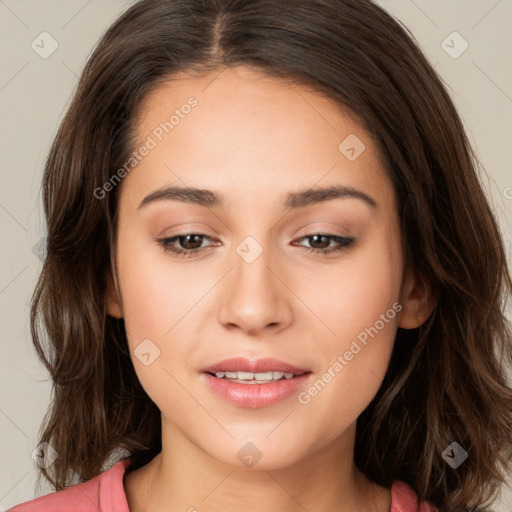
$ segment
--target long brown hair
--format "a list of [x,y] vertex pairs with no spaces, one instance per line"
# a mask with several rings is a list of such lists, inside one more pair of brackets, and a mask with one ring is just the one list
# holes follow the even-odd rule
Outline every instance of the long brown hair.
[[[140,385],[130,358],[123,321],[107,316],[105,298],[116,233],[118,187],[107,193],[97,191],[123,166],[133,149],[137,109],[148,93],[178,71],[211,72],[226,66],[247,66],[295,84],[309,86],[352,110],[374,137],[396,189],[407,264],[434,292],[438,305],[426,323],[414,330],[398,330],[389,369],[377,395],[357,421],[355,464],[373,481],[389,487],[397,478],[409,484],[419,495],[446,511],[486,511],[504,479],[512,457],[512,393],[506,371],[512,367],[512,335],[503,311],[512,290],[501,234],[479,180],[480,165],[471,148],[459,116],[439,77],[406,30],[381,8],[366,0],[143,0],[135,3],[105,32],[85,66],[75,94],[47,157],[43,180],[44,209],[47,222],[47,255],[32,299],[31,326],[34,347],[54,380],[52,402],[41,428],[40,441],[49,443],[59,455],[52,465],[39,471],[57,490],[94,477],[123,454],[132,456],[131,470],[146,464],[161,450],[160,412]],[[454,470],[441,455],[455,441],[469,453],[466,461]]]

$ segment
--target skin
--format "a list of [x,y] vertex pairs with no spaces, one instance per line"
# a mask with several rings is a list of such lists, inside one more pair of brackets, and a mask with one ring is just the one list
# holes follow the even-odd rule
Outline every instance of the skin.
[[[355,467],[353,457],[356,419],[376,394],[387,369],[397,327],[412,328],[424,322],[433,308],[431,297],[405,269],[395,193],[375,144],[354,115],[313,91],[239,67],[200,77],[183,73],[150,94],[140,108],[137,127],[138,143],[143,143],[153,130],[193,95],[199,103],[125,178],[120,186],[119,219],[113,273],[108,292],[108,314],[124,319],[133,362],[141,384],[162,412],[162,452],[147,465],[127,475],[124,482],[130,510],[138,512],[172,510],[217,512],[229,510],[268,511],[390,511],[390,491],[368,481]],[[349,347],[357,335],[376,322],[396,302],[403,308],[308,404],[301,404],[295,394],[271,406],[257,409],[241,408],[213,394],[201,379],[200,369],[230,356],[275,357],[312,371],[315,382]],[[353,186],[377,202],[376,209],[356,197],[338,198],[290,211],[283,206],[288,192],[330,185]],[[195,187],[217,191],[225,197],[225,205],[208,207],[162,199],[137,208],[147,194],[168,185]],[[188,246],[175,240],[175,248],[202,247],[204,251],[186,259],[166,252],[156,239],[184,234],[206,234]],[[357,239],[355,243],[327,256],[307,251],[311,248],[333,248],[337,242],[304,238],[315,231]],[[254,262],[248,264],[235,250],[247,236],[252,236],[264,250]],[[355,134],[367,148],[352,162],[337,147],[349,134]],[[147,367],[132,352],[148,337],[161,354]],[[263,455],[250,469],[236,455],[250,441]]]

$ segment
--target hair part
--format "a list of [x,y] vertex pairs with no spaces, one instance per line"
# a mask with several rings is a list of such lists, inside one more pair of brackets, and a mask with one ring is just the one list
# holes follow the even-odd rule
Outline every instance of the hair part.
[[[161,451],[160,411],[140,385],[130,357],[123,321],[107,315],[105,296],[114,256],[119,186],[100,201],[93,195],[124,163],[134,146],[138,110],[146,95],[180,72],[207,73],[241,65],[294,84],[310,87],[353,112],[375,140],[397,193],[406,264],[436,296],[437,306],[425,325],[413,330],[398,329],[391,362],[379,392],[357,421],[355,463],[370,480],[389,487],[397,478],[406,482],[423,498],[446,511],[486,511],[505,480],[512,458],[512,391],[506,373],[512,366],[512,335],[503,311],[512,289],[502,237],[479,180],[480,166],[465,134],[463,124],[439,76],[405,29],[382,9],[367,0],[143,0],[134,4],[105,32],[85,66],[75,94],[49,152],[43,174],[43,201],[47,227],[47,255],[31,301],[31,331],[35,349],[53,379],[52,401],[40,431],[40,442],[49,442],[59,455],[52,465],[39,471],[56,490],[95,477],[123,449],[134,459],[127,472],[142,466]],[[454,441],[468,451],[468,459],[454,471],[440,455]]]

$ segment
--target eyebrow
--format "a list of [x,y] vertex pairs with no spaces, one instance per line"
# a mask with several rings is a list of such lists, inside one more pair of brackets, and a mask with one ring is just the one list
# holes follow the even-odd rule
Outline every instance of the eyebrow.
[[[365,193],[353,187],[339,185],[323,188],[306,189],[295,192],[290,192],[287,196],[284,207],[290,209],[297,209],[335,199],[354,198],[363,201],[373,209],[378,209],[378,204],[374,199]],[[211,207],[222,206],[224,202],[223,196],[217,192],[205,189],[192,188],[188,187],[166,187],[154,191],[148,194],[141,202],[137,209],[154,202],[164,200],[168,200],[184,202],[206,207]]]

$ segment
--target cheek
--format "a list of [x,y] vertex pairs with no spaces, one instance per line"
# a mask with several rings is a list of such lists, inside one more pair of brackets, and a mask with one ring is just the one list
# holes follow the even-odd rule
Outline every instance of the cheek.
[[152,337],[156,339],[163,340],[170,336],[174,325],[190,310],[201,295],[201,289],[206,287],[197,280],[190,280],[190,273],[184,272],[180,265],[172,265],[164,252],[155,241],[128,233],[119,235],[118,265],[126,329],[134,342],[141,337]]
[[180,396],[181,390],[172,377],[176,372],[176,368],[183,368],[185,362],[194,351],[200,337],[193,335],[189,327],[193,325],[199,299],[206,293],[211,285],[209,281],[191,280],[191,274],[184,272],[180,265],[171,265],[163,250],[159,248],[156,242],[139,240],[128,232],[125,236],[120,232],[118,258],[118,269],[121,286],[125,327],[133,364],[139,380],[149,396],[163,408],[169,396]]
[[363,411],[379,389],[389,363],[397,328],[398,314],[402,307],[398,302],[401,279],[401,268],[396,258],[396,247],[388,250],[385,237],[351,257],[346,259],[343,265],[333,270],[333,274],[315,282],[323,284],[317,293],[307,295],[312,310],[322,319],[322,323],[315,320],[313,327],[315,333],[315,351],[322,364],[318,372],[319,378],[303,396],[302,404],[309,403],[319,415],[327,414],[334,420],[333,431],[350,417],[354,420]]
[[187,397],[179,383],[183,380],[176,370],[184,367],[195,347],[195,342],[187,326],[194,322],[194,307],[200,297],[206,293],[209,284],[190,280],[190,273],[183,272],[179,265],[170,265],[168,260],[155,242],[139,239],[128,232],[124,234],[120,231],[118,249],[118,269],[121,286],[125,327],[133,365],[140,383],[147,393],[163,412],[176,408],[185,415],[193,410],[194,404]]
[[[328,346],[342,347],[366,328],[374,325],[399,299],[401,280],[401,267],[397,257],[398,247],[389,247],[383,235],[365,246],[343,256],[339,264],[330,266],[320,274],[312,272],[299,279],[301,295],[304,301],[316,315],[314,322],[316,329],[320,329]],[[391,310],[392,319],[390,323],[394,324],[395,313]],[[386,331],[390,330],[386,322]]]

